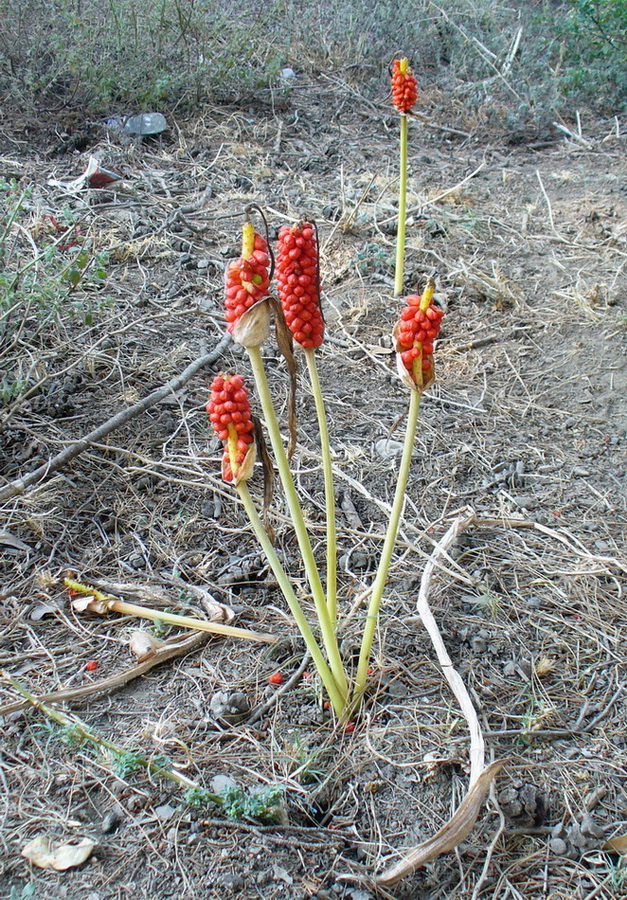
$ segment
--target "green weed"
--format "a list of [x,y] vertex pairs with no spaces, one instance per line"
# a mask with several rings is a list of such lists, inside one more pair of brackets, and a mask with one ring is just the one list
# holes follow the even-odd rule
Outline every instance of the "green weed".
[[244,818],[251,818],[265,824],[280,822],[283,816],[280,804],[282,800],[283,792],[279,786],[271,785],[258,789],[248,790],[238,785],[234,785],[226,788],[222,793],[223,807],[227,816],[234,820],[240,820]]

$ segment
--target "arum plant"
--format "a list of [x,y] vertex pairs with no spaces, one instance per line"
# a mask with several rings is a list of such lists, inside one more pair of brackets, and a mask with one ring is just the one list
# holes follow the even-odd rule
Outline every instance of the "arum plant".
[[407,299],[394,333],[396,340],[397,363],[401,380],[411,390],[404,443],[393,502],[381,556],[372,591],[361,646],[357,672],[353,693],[353,707],[357,706],[365,689],[367,674],[378,617],[396,540],[404,502],[416,433],[422,393],[434,380],[433,343],[440,330],[443,313],[433,302],[435,287],[433,279],[429,280],[422,295],[411,295]]
[[[334,624],[317,566],[280,431],[262,358],[261,345],[268,335],[271,309],[269,290],[270,277],[267,269],[270,259],[267,241],[255,232],[251,223],[247,220],[243,226],[242,256],[227,267],[226,303],[228,327],[235,341],[245,347],[248,353],[268,433],[314,601],[323,643],[335,683],[335,695],[342,698],[339,711],[344,707],[348,694],[348,684],[339,650]],[[306,311],[300,334],[309,342],[315,342],[321,334],[319,327],[314,330]],[[302,268],[311,269],[303,264],[309,259],[299,242],[290,249],[290,260],[301,260]],[[283,323],[282,309],[275,307],[275,316]],[[312,273],[300,272],[301,277],[311,277]],[[305,241],[301,234],[297,240]]]
[[[394,332],[401,380],[411,389],[404,448],[393,505],[366,619],[356,677],[351,687],[340,655],[337,634],[337,542],[332,461],[328,427],[315,352],[323,343],[325,327],[320,301],[319,262],[315,225],[306,221],[279,229],[276,273],[280,307],[270,295],[270,261],[272,256],[267,240],[258,235],[248,221],[243,226],[242,257],[228,265],[226,287],[227,326],[235,341],[247,348],[267,430],[287,502],[316,611],[318,639],[305,614],[262,521],[247,485],[253,472],[261,429],[253,419],[248,390],[241,375],[219,374],[213,382],[207,409],[212,426],[223,442],[222,477],[235,488],[320,675],[336,714],[345,721],[358,707],[364,692],[373,641],[400,521],[413,450],[422,393],[434,380],[433,345],[441,324],[442,312],[432,303],[436,284],[430,279],[422,295],[409,296]],[[326,535],[326,594],[313,552],[275,411],[261,353],[261,345],[268,335],[273,309],[279,344],[285,344],[285,327],[305,354],[318,420],[324,476],[327,520]]]
[[[247,482],[252,474],[256,452],[255,431],[247,388],[241,375],[227,376],[220,374],[214,379],[207,409],[212,426],[224,444],[222,471],[223,478],[235,486],[256,536],[262,547],[296,623],[307,645],[336,713],[340,715],[345,707],[346,693],[341,691],[316,639],[264,526],[248,489]],[[316,565],[311,551],[309,566]],[[319,622],[324,633],[323,621]],[[332,630],[329,635],[335,640]]]
[[277,276],[278,292],[286,322],[296,342],[303,348],[312,388],[318,421],[324,478],[327,527],[327,605],[331,622],[335,625],[337,618],[337,554],[335,502],[330,444],[324,401],[317,369],[315,351],[323,343],[324,327],[320,298],[318,243],[315,225],[305,222],[293,227],[285,226],[280,229],[278,237]]
[[417,97],[417,81],[411,70],[408,58],[394,60],[392,66],[392,98],[393,104],[400,114],[400,148],[399,171],[399,193],[397,239],[395,275],[395,296],[400,296],[403,292],[406,215],[408,139],[408,122],[407,115],[415,104]]

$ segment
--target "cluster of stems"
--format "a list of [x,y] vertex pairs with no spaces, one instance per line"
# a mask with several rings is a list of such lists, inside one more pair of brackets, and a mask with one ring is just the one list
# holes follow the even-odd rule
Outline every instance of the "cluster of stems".
[[[391,512],[367,611],[356,674],[347,671],[340,653],[338,638],[337,545],[332,456],[324,401],[317,368],[316,349],[323,343],[324,325],[320,303],[319,261],[315,226],[307,222],[279,229],[276,272],[280,305],[270,298],[269,279],[260,264],[268,249],[260,240],[248,219],[243,227],[242,256],[227,269],[226,305],[229,328],[237,342],[247,350],[268,435],[294,529],[316,613],[316,629],[312,628],[262,521],[246,484],[252,472],[256,446],[250,441],[252,415],[241,376],[217,376],[207,408],[213,427],[225,443],[223,475],[236,489],[258,539],[315,664],[336,714],[345,722],[357,711],[364,693],[379,614],[403,508],[418,419],[421,395],[427,380],[423,375],[423,366],[431,365],[428,381],[432,381],[432,349],[442,315],[432,304],[434,286],[431,279],[421,297],[411,297],[395,332],[398,355],[410,393],[405,439]],[[318,420],[326,505],[326,571],[323,579],[313,551],[267,379],[261,349],[262,341],[267,338],[272,304],[278,331],[289,329],[304,353]],[[415,99],[415,83],[406,59],[395,63],[394,97],[401,114],[401,176],[406,169],[406,113]],[[402,258],[401,228],[404,224],[404,200],[399,205],[399,245]],[[254,268],[256,280],[253,285],[248,276]]]

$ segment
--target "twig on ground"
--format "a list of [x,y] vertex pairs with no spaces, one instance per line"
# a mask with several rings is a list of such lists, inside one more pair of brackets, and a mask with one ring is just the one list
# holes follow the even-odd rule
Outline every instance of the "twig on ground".
[[436,545],[424,570],[417,602],[417,608],[434,647],[443,673],[460,705],[469,727],[471,739],[470,754],[471,769],[469,790],[454,815],[436,834],[413,849],[400,861],[383,872],[376,880],[376,884],[392,885],[414,872],[428,862],[453,849],[470,833],[480,812],[485,797],[495,777],[505,763],[501,759],[484,768],[484,739],[476,712],[467,690],[459,674],[452,664],[445,647],[437,624],[428,604],[428,594],[431,580],[439,556],[448,550],[460,533],[475,521],[475,512],[467,511],[454,521],[445,535]]
[[247,720],[247,724],[254,724],[267,714],[283,695],[299,682],[302,676],[311,660],[310,652],[306,652],[300,665],[290,678],[275,691],[270,698],[253,710]]
[[30,487],[47,478],[61,469],[90,446],[151,407],[186,384],[200,369],[213,364],[218,360],[230,342],[230,335],[225,335],[211,352],[204,354],[193,362],[180,374],[129,408],[117,414],[79,440],[74,442],[32,472],[7,484],[0,489],[0,503],[22,493]]
[[[8,680],[15,690],[25,698],[27,704],[42,712],[45,716],[65,728],[69,728],[81,739],[102,747],[119,756],[127,751],[97,734],[85,726],[82,722],[48,706],[29,692],[19,681],[5,672],[0,671],[0,675]],[[133,754],[133,761],[140,767],[152,774],[156,774],[166,778],[186,788],[197,788],[198,784],[181,773],[139,755]],[[207,798],[218,804],[222,805],[222,798],[217,795],[211,794]]]
[[[161,646],[157,648],[153,656],[122,672],[100,681],[76,688],[56,691],[40,695],[34,698],[39,703],[53,703],[73,701],[97,694],[111,691],[126,684],[149,671],[156,666],[171,659],[181,656],[194,649],[205,641],[208,636],[204,631],[197,633],[178,635],[165,641]],[[0,707],[0,717],[32,705],[32,700],[24,699],[11,702]]]

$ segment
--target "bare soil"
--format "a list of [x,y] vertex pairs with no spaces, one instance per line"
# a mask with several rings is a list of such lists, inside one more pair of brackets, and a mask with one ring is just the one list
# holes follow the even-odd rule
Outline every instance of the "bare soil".
[[[138,621],[125,616],[90,617],[73,611],[61,579],[70,571],[86,583],[103,582],[132,602],[147,588],[154,604],[187,615],[205,615],[200,588],[236,612],[235,624],[282,637],[273,647],[214,636],[124,685],[54,705],[126,751],[170,760],[180,772],[208,788],[218,774],[247,787],[281,786],[287,821],[275,826],[228,818],[220,807],[191,808],[177,785],[141,771],[121,775],[109,751],[70,743],[40,710],[7,710],[19,697],[7,678],[1,682],[1,895],[51,900],[341,897],[364,900],[376,892],[369,878],[443,825],[464,793],[468,778],[466,725],[444,681],[414,605],[425,559],[459,510],[471,507],[478,515],[432,583],[430,599],[450,654],[479,709],[490,757],[507,760],[475,829],[455,852],[441,857],[383,895],[398,898],[598,898],[626,896],[627,742],[625,688],[627,485],[627,140],[624,122],[583,117],[581,133],[512,136],[451,107],[436,93],[422,98],[429,122],[411,121],[406,287],[413,292],[433,273],[447,315],[436,351],[438,380],[425,396],[403,523],[380,624],[367,704],[352,733],[333,723],[312,670],[285,692],[267,683],[276,670],[287,680],[300,666],[305,650],[234,494],[219,478],[220,446],[207,428],[205,408],[210,380],[219,369],[249,373],[247,357],[232,345],[177,391],[82,452],[71,463],[2,503],[0,666],[36,696],[104,681],[136,665],[127,642]],[[320,228],[327,339],[318,354],[335,455],[342,615],[372,582],[394,488],[407,394],[396,376],[391,333],[400,308],[393,295],[398,126],[384,103],[372,104],[339,80],[301,84],[272,106],[209,109],[195,122],[176,122],[162,139],[132,143],[102,126],[91,126],[88,149],[66,153],[73,134],[33,135],[19,123],[2,137],[2,169],[34,188],[27,232],[12,235],[25,254],[50,242],[42,217],[72,209],[87,246],[110,256],[105,287],[77,287],[73,320],[63,306],[41,330],[41,311],[29,306],[0,366],[6,379],[24,378],[29,392],[5,400],[1,413],[0,490],[174,377],[223,337],[222,282],[225,261],[237,254],[242,209],[252,200],[264,209],[272,226],[313,217]],[[313,401],[302,370],[298,400],[299,442],[292,464],[319,559],[324,563],[324,496]],[[43,834],[60,843],[91,837],[98,845],[84,865],[61,873],[34,868],[19,854],[26,843]],[[276,544],[307,607],[309,599],[291,525],[278,492],[269,513]],[[69,193],[59,184],[84,172],[90,152],[125,178],[110,190]],[[244,693],[252,713],[233,726],[215,720],[210,701],[220,691]],[[273,340],[263,350],[281,416],[285,416],[286,372]],[[341,633],[346,659],[353,659],[365,613],[363,606]]]

